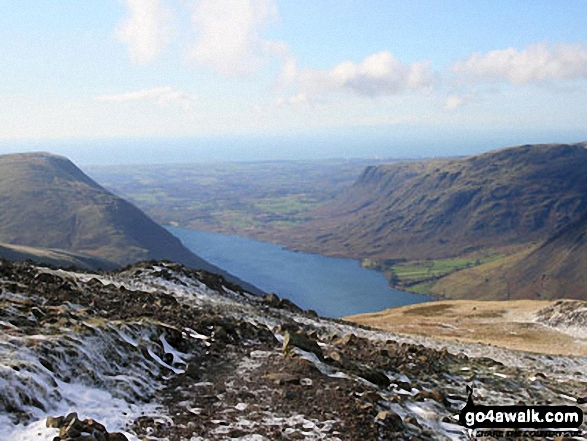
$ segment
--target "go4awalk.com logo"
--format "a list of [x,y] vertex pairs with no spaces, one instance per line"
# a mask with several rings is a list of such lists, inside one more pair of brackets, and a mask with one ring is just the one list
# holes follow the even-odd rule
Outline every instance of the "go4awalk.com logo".
[[497,428],[506,429],[542,429],[546,430],[563,429],[575,429],[580,427],[583,421],[583,413],[581,409],[575,406],[527,406],[523,405],[495,406],[475,405],[472,397],[473,389],[467,386],[468,399],[466,404],[459,414],[459,420],[460,424],[470,429],[492,429]]

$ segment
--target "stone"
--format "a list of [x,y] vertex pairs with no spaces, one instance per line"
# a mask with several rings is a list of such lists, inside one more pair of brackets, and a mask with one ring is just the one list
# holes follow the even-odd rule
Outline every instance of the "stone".
[[96,441],[109,441],[108,438],[108,433],[106,432],[101,432],[95,431],[93,434],[95,438]]
[[296,347],[305,351],[310,352],[315,354],[318,358],[323,359],[323,355],[322,351],[320,347],[316,341],[309,338],[302,333],[293,333],[293,334],[288,331],[286,331],[284,335],[283,350],[286,355],[290,353],[292,347]]
[[342,366],[344,365],[344,360],[342,356],[339,352],[336,351],[332,351],[328,353],[326,357],[331,360]]
[[439,402],[440,403],[445,403],[446,400],[444,394],[438,389],[433,389],[430,394],[431,398],[435,401]]
[[271,293],[263,297],[263,301],[270,306],[275,308],[279,308],[281,305],[281,300],[276,294],[272,293]]
[[347,334],[342,337],[334,341],[333,343],[340,346],[345,346],[350,345],[357,341],[357,337],[353,334]]
[[108,441],[128,441],[128,438],[123,434],[118,432],[108,433]]
[[215,326],[214,329],[213,339],[216,341],[226,342],[228,339],[228,335],[226,331],[223,327],[219,326]]
[[412,416],[407,416],[404,421],[406,424],[410,424],[415,426],[419,428],[422,428],[421,424],[419,422],[416,417]]
[[196,363],[192,362],[189,362],[186,366],[185,371],[185,375],[195,380],[198,380],[200,376],[199,371],[199,367]]
[[368,391],[370,392],[366,392],[362,395],[362,399],[367,402],[376,403],[382,400],[382,396],[378,393],[373,391]]
[[383,388],[387,388],[389,386],[390,382],[389,378],[382,372],[378,371],[378,370],[363,366],[356,366],[356,374],[371,383]]
[[300,377],[295,375],[288,374],[288,373],[279,372],[277,373],[270,373],[262,377],[274,382],[274,383],[278,385],[287,384],[300,384]]
[[396,413],[392,411],[380,411],[377,415],[375,419],[376,421],[380,421],[393,426],[394,427],[398,428],[402,426],[403,422],[400,416]]
[[74,419],[78,419],[79,420],[78,414],[75,412],[71,412],[73,413],[69,413],[64,419],[65,423],[69,423],[70,421]]
[[87,419],[83,421],[84,424],[86,429],[90,432],[94,431],[103,432],[103,433],[107,432],[105,426],[98,422],[92,419]]
[[406,391],[411,391],[412,388],[410,383],[409,382],[399,381],[397,383],[399,388]]
[[65,420],[63,416],[56,417],[48,416],[46,422],[46,427],[49,428],[61,428],[63,425]]
[[78,419],[76,414],[70,418],[71,414],[66,417],[66,422],[60,429],[60,438],[75,438],[80,436],[84,428],[83,423]]

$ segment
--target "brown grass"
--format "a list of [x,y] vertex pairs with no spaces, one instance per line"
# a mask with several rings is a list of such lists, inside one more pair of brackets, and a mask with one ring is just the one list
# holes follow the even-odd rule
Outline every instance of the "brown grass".
[[360,324],[395,332],[436,337],[451,340],[489,344],[511,349],[540,353],[587,356],[587,341],[576,339],[569,335],[535,322],[534,317],[538,311],[551,305],[552,301],[519,300],[513,301],[475,301],[457,300],[451,301],[434,302],[428,305],[413,305],[385,310],[380,312],[352,316],[344,319]]

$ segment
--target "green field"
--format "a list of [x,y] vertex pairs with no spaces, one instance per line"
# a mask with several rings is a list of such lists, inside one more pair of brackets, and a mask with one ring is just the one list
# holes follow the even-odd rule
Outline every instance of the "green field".
[[376,269],[383,272],[394,287],[411,291],[423,294],[427,294],[438,279],[458,271],[498,260],[505,256],[498,254],[490,254],[485,256],[472,258],[462,258],[406,262],[386,261],[380,261],[369,259],[363,259],[361,263],[363,267]]

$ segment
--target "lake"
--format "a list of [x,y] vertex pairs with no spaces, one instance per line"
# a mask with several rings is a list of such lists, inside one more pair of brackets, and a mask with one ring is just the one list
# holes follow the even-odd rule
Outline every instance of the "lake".
[[318,255],[291,251],[277,245],[242,237],[171,227],[166,228],[181,240],[185,246],[202,258],[266,292],[273,292],[281,297],[289,299],[303,309],[312,309],[325,317],[340,317],[354,314],[377,311],[392,307],[430,301],[430,297],[394,290],[389,287],[386,277],[378,271],[362,268],[357,260],[327,257]]

